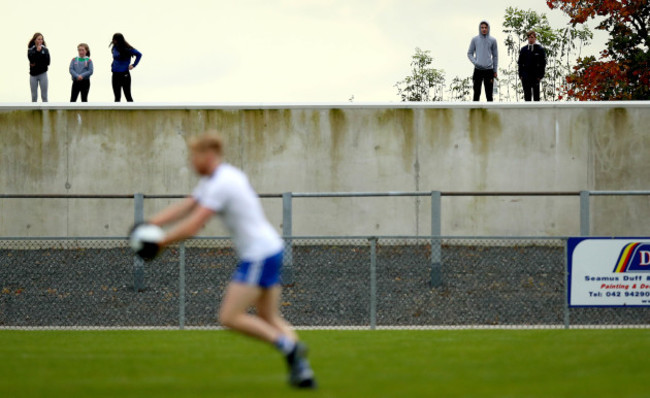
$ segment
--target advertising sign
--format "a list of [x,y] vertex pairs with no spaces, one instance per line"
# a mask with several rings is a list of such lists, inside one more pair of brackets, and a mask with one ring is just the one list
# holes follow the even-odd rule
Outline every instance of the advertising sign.
[[567,250],[568,260],[569,305],[573,307],[593,306],[598,307],[639,306],[650,306],[650,238],[628,238],[622,239],[600,238],[569,238]]

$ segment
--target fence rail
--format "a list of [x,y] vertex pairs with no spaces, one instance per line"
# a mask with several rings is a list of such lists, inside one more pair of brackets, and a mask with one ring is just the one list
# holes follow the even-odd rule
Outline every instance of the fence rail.
[[[650,196],[650,191],[646,190],[608,191],[539,191],[517,192],[502,191],[498,192],[471,191],[461,192],[432,191],[426,192],[310,192],[265,193],[258,195],[262,198],[282,198],[282,233],[285,238],[293,237],[293,198],[340,198],[385,197],[430,197],[431,226],[430,235],[436,237],[442,236],[442,197],[578,197],[580,202],[579,219],[579,236],[589,236],[591,232],[590,217],[591,217],[590,198],[598,196]],[[0,199],[134,199],[134,222],[144,221],[144,199],[179,199],[187,196],[178,194],[150,194],[137,193],[129,194],[0,194]],[[441,276],[437,266],[438,262],[437,258],[432,258],[431,284],[435,286],[441,283]],[[291,279],[291,247],[287,252],[287,278]]]
[[[282,198],[282,221],[283,235],[287,237],[293,235],[292,220],[294,198],[351,198],[374,197],[429,197],[431,209],[431,236],[441,236],[442,209],[441,198],[446,197],[578,197],[580,202],[579,220],[580,224],[580,236],[589,236],[591,231],[590,220],[590,198],[598,196],[650,196],[650,190],[623,190],[619,191],[605,190],[584,191],[544,191],[512,192],[504,191],[496,192],[474,191],[449,192],[441,191],[419,192],[302,192],[268,193],[259,194],[260,198]],[[137,193],[133,194],[0,194],[0,199],[134,199],[134,222],[143,221],[144,215],[144,199],[178,199],[186,197],[186,195],[176,194],[150,194]]]
[[[584,191],[412,191],[364,192],[288,192],[293,197],[299,198],[356,197],[420,197],[429,196],[434,192],[440,192],[440,196],[454,196],[479,197],[486,196],[515,197],[526,196],[530,197],[541,196],[545,197],[560,196],[580,196],[583,192],[591,196],[650,196],[650,190],[588,190]],[[0,193],[0,199],[74,199],[132,199],[138,194],[4,194]],[[142,194],[145,199],[179,199],[188,196],[183,194]],[[260,198],[280,198],[287,193],[260,193]]]

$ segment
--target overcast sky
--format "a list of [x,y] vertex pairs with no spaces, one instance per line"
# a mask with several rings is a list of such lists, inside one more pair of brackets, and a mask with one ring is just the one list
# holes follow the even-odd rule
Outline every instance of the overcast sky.
[[[120,0],[83,2],[58,0],[32,1],[0,0],[2,6],[0,30],[3,60],[0,64],[0,102],[30,102],[27,43],[35,31],[43,33],[52,57],[49,73],[51,102],[69,101],[71,82],[68,67],[79,42],[88,42],[96,71],[91,79],[90,102],[112,102],[109,42],[114,32],[121,32],[132,45],[144,54],[141,63],[132,73],[134,101],[150,102],[344,102],[354,95],[355,102],[399,102],[394,84],[408,74],[410,58],[416,46],[431,51],[435,59],[434,66],[445,70],[448,83],[455,76],[467,77],[473,70],[465,55],[471,38],[477,34],[480,19],[489,19],[503,55],[501,62],[507,62],[501,29],[505,9],[510,6],[547,13],[552,25],[558,27],[569,20],[561,11],[547,9],[545,0],[229,0]],[[606,35],[597,31],[594,43],[584,53],[596,54],[603,48]]]

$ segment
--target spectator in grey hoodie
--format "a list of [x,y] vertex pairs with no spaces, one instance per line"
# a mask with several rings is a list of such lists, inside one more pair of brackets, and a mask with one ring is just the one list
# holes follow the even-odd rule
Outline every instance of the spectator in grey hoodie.
[[481,85],[484,84],[485,88],[487,101],[494,101],[492,96],[494,80],[497,76],[498,64],[498,51],[496,39],[490,36],[490,24],[486,21],[481,21],[479,28],[479,35],[473,38],[470,44],[469,49],[467,54],[469,59],[475,67],[473,75],[474,89],[473,101],[479,101],[481,93]]
[[69,69],[72,79],[71,102],[76,102],[79,95],[81,92],[81,102],[88,102],[88,95],[90,87],[90,77],[93,73],[94,69],[92,61],[90,58],[90,52],[88,44],[84,43],[80,43],[77,47],[78,51],[78,57],[72,58]]

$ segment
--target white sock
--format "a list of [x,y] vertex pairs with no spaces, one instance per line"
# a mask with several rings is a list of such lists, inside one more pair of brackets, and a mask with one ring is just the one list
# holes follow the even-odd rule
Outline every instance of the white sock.
[[281,335],[274,343],[275,347],[285,355],[287,355],[291,353],[295,347],[296,343],[285,335]]

